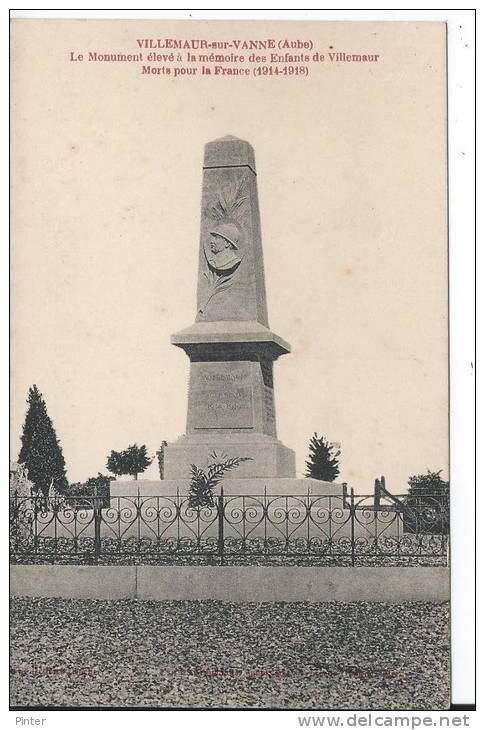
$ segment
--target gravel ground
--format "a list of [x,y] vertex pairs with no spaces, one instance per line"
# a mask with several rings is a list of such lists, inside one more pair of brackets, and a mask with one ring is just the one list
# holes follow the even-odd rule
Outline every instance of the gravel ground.
[[262,708],[419,710],[447,709],[449,705],[449,666],[448,605],[419,602],[396,604],[372,603],[225,603],[213,601],[158,602],[125,600],[115,601],[14,598],[11,606],[11,702],[13,706]]
[[[97,564],[102,565],[206,565],[217,566],[223,564],[227,566],[293,566],[348,567],[352,565],[351,558],[347,556],[289,555],[225,555],[222,564],[219,557],[207,555],[178,555],[136,554],[132,555],[125,554],[121,555],[100,555]],[[356,555],[355,560],[355,566],[374,567],[446,567],[448,563],[446,555],[442,556],[426,556]],[[25,557],[12,555],[10,562],[14,564],[69,564],[92,565],[96,564],[92,556],[68,555],[58,555],[52,556],[46,555]]]

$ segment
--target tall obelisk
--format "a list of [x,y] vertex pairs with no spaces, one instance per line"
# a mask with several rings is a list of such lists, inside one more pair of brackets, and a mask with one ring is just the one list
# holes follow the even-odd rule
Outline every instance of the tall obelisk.
[[204,160],[196,319],[193,325],[173,335],[171,341],[186,352],[190,360],[190,375],[186,434],[165,448],[165,479],[188,478],[192,462],[203,469],[213,458],[212,453],[251,458],[225,478],[278,477],[295,477],[295,454],[277,439],[273,379],[273,363],[280,356],[290,352],[290,346],[269,329],[267,310],[254,150],[248,142],[228,136],[206,144]]

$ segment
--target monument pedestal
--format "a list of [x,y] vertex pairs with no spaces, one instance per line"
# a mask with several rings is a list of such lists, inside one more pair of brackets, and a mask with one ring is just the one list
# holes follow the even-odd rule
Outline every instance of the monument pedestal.
[[[258,322],[199,322],[172,336],[172,343],[185,350],[190,359],[190,377],[186,434],[164,448],[164,475],[166,479],[188,478],[191,463],[203,469],[215,461],[233,457],[244,457],[251,460],[241,463],[235,472],[228,472],[225,478],[256,477],[295,477],[295,453],[276,438],[276,429],[273,382],[273,361],[290,350],[289,344]],[[211,456],[215,452],[218,459]]]
[[[246,477],[228,479],[224,477],[223,483],[214,490],[216,497],[219,493],[222,485],[226,496],[281,496],[289,496],[302,497],[307,495],[318,496],[337,496],[336,506],[339,505],[343,495],[343,483],[333,483],[307,478],[256,478]],[[112,481],[110,487],[110,495],[112,499],[112,506],[116,506],[116,498],[125,497],[174,497],[178,494],[182,497],[189,494],[189,478],[180,479]]]
[[167,445],[164,450],[164,473],[168,479],[188,479],[188,465],[194,464],[203,469],[216,460],[212,455],[215,451],[220,461],[236,457],[245,457],[251,460],[242,462],[234,472],[230,471],[224,476],[225,481],[229,479],[241,479],[246,476],[259,478],[268,477],[295,477],[295,456],[294,451],[285,446],[278,440],[261,434],[247,435],[242,433],[225,436],[216,434],[200,436],[186,435],[182,436],[175,442]]

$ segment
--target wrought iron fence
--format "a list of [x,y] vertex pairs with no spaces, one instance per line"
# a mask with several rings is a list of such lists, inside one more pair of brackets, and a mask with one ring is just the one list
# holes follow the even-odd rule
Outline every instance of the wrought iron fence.
[[376,507],[373,495],[356,495],[352,492],[329,496],[309,493],[301,496],[273,495],[225,495],[221,489],[213,507],[191,508],[187,495],[112,497],[109,508],[101,497],[86,496],[70,503],[59,497],[15,497],[11,499],[10,512],[11,559],[15,562],[86,562],[90,563],[129,562],[199,562],[235,564],[263,563],[272,564],[373,565],[446,565],[448,553],[448,501],[434,495],[421,495],[410,500],[404,495]]

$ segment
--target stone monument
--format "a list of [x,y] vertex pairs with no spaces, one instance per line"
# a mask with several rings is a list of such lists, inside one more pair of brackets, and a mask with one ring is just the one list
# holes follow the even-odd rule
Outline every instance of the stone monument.
[[204,156],[196,315],[194,324],[173,335],[171,343],[184,350],[190,361],[186,433],[163,447],[163,480],[116,481],[111,483],[111,496],[174,494],[177,490],[188,491],[191,463],[202,469],[217,458],[247,457],[238,467],[224,476],[224,489],[227,494],[271,494],[301,495],[311,491],[316,494],[339,494],[342,486],[305,478],[295,479],[295,454],[277,438],[273,373],[273,364],[281,356],[290,353],[290,345],[270,330],[268,320],[254,151],[249,142],[230,136],[207,143]]
[[186,434],[165,448],[165,479],[187,477],[191,463],[203,466],[209,464],[212,452],[251,458],[226,477],[295,477],[295,453],[277,440],[273,372],[273,362],[290,351],[290,345],[269,329],[267,310],[254,151],[249,143],[230,136],[206,144],[204,158],[197,300],[197,311],[194,324],[172,336],[172,343],[185,351],[190,359],[190,372]]

